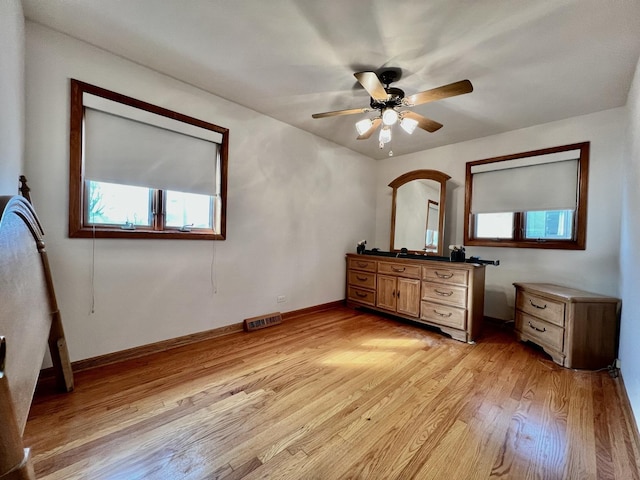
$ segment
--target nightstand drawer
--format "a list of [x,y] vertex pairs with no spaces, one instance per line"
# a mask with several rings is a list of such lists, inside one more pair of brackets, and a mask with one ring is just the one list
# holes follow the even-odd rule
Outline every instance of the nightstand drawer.
[[348,283],[351,285],[367,288],[375,289],[376,283],[376,274],[372,273],[357,271],[348,271]]
[[468,283],[468,271],[464,270],[456,270],[439,267],[427,267],[423,266],[422,271],[422,279],[426,281],[438,282],[439,283],[459,285],[466,286]]
[[552,300],[523,291],[518,291],[516,301],[516,309],[520,310],[524,312],[564,328],[565,310],[565,303]]
[[517,330],[536,343],[549,347],[559,352],[563,352],[564,329],[552,324],[526,314],[520,311],[516,311],[516,317],[515,321]]
[[354,301],[360,303],[372,306],[375,306],[376,302],[376,296],[375,291],[366,290],[351,286],[349,286],[348,291],[348,300]]
[[421,303],[421,319],[442,325],[459,329],[466,329],[466,310],[464,309],[423,301]]
[[431,300],[440,303],[466,308],[467,292],[467,288],[460,286],[455,286],[442,284],[442,285],[426,282],[422,282],[422,299],[427,301]]

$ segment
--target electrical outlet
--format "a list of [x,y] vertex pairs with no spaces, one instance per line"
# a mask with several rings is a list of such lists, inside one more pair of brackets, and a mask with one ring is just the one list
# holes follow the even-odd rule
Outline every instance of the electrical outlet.
[[615,368],[616,368],[620,369],[621,367],[621,363],[620,359],[616,359],[614,363]]
[[282,295],[281,295],[277,297],[277,303],[285,303],[286,301],[286,296]]

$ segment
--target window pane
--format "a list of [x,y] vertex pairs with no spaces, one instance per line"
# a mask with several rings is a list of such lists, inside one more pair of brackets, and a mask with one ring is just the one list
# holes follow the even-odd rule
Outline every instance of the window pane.
[[481,213],[476,215],[475,236],[477,238],[486,238],[497,239],[495,238],[509,239],[513,238],[513,212],[504,212],[502,213]]
[[573,237],[573,210],[554,210],[552,211],[533,211],[525,212],[525,239],[540,239],[571,240]]
[[167,227],[179,227],[201,228],[212,229],[212,214],[213,196],[171,191],[166,191],[166,201],[165,210]]
[[102,224],[123,225],[127,223],[143,226],[150,226],[151,192],[148,188],[94,181],[89,180],[88,185],[88,202],[87,216],[89,224]]

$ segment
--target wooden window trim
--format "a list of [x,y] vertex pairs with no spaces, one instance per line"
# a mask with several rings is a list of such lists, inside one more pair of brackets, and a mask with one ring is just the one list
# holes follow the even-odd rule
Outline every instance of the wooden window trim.
[[[229,129],[185,115],[93,85],[73,79],[71,79],[70,94],[70,162],[69,185],[69,238],[180,239],[217,240],[226,240],[227,188],[229,140]],[[83,96],[85,92],[175,120],[220,133],[223,137],[219,148],[220,164],[220,197],[214,200],[214,219],[219,215],[219,231],[208,229],[195,229],[188,232],[173,228],[157,229],[158,215],[153,216],[153,224],[151,228],[140,227],[133,230],[123,230],[118,227],[108,226],[88,225],[84,223],[85,183],[82,146],[83,142],[83,127],[84,115]]]
[[[588,182],[590,142],[581,142],[573,144],[490,158],[466,163],[465,191],[464,244],[470,246],[525,248],[575,250],[586,250]],[[580,157],[578,161],[578,177],[576,210],[574,216],[574,235],[572,240],[527,240],[523,238],[524,222],[524,212],[514,212],[514,239],[479,239],[474,237],[475,217],[471,212],[472,198],[472,175],[471,170],[473,166],[510,160],[527,157],[550,154],[570,150],[580,150]]]

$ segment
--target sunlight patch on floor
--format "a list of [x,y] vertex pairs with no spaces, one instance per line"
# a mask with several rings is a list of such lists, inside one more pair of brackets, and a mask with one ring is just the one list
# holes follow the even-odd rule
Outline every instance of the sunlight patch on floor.
[[391,351],[371,351],[345,350],[332,355],[324,360],[320,363],[327,365],[360,366],[377,366],[381,367],[392,366],[392,362],[398,358],[398,353]]
[[417,339],[383,338],[379,338],[375,339],[372,339],[362,343],[363,346],[370,347],[397,348],[404,347],[415,347],[422,344],[423,342]]

